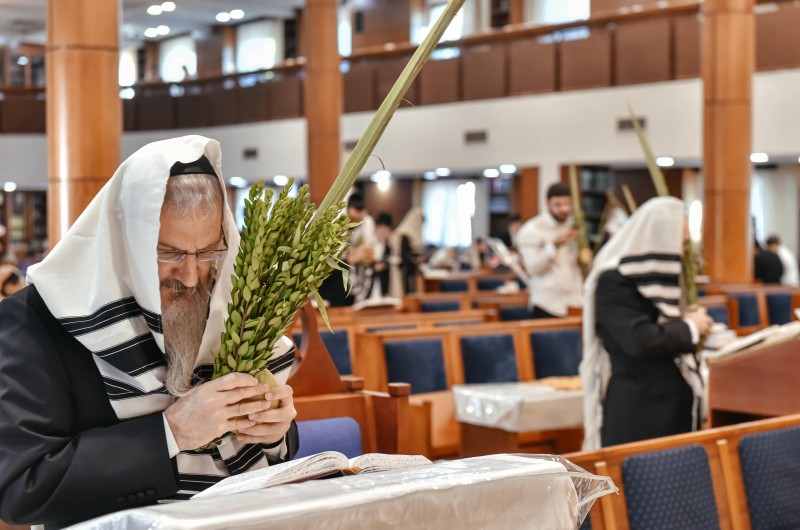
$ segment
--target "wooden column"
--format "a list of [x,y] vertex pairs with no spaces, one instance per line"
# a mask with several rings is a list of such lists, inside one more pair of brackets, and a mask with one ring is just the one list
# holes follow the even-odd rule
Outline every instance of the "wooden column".
[[514,193],[512,197],[512,212],[520,215],[521,219],[525,221],[538,215],[539,209],[539,167],[527,167],[521,168],[520,173],[514,176],[513,187]]
[[524,0],[510,0],[509,15],[509,24],[520,24],[524,22]]
[[49,179],[48,192],[48,237],[51,247],[59,240],[120,164],[120,145],[122,125],[122,105],[119,98],[118,71],[119,56],[118,43],[118,28],[119,24],[118,3],[105,0],[49,0],[47,17],[48,41],[46,60],[47,78],[47,126]]
[[713,281],[732,282],[752,282],[752,237],[749,205],[751,173],[750,156],[752,127],[751,102],[755,55],[755,22],[753,12],[753,0],[706,0],[703,5],[702,46],[702,70],[704,89],[704,228],[703,233],[705,257],[707,261],[706,272]]
[[339,68],[340,61],[337,34],[338,27],[337,0],[307,0],[303,18],[303,33],[306,55],[304,97],[304,106],[307,123],[308,163],[308,172],[311,198],[314,203],[320,204],[338,174],[340,167],[340,122],[343,104],[342,78]]

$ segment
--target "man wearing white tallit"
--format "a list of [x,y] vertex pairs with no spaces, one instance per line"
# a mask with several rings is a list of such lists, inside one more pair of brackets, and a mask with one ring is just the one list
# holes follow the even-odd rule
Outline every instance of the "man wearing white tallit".
[[[29,269],[28,287],[0,302],[0,518],[9,522],[57,528],[106,513],[169,499],[184,499],[227,476],[292,458],[298,444],[291,388],[284,384],[271,390],[246,374],[232,374],[206,383],[212,372],[211,350],[218,348],[230,296],[232,268],[240,238],[225,199],[219,143],[196,135],[150,143],[127,159],[43,262]],[[284,383],[293,359],[290,340],[282,339],[267,366]],[[219,444],[196,450],[221,437]],[[279,408],[267,410],[277,400]]]
[[712,321],[703,308],[686,313],[682,310],[684,295],[681,285],[683,247],[688,235],[682,201],[671,197],[650,199],[635,212],[599,252],[584,287],[583,332],[583,361],[579,367],[584,387],[584,450],[591,450],[606,446],[686,432],[699,428],[703,411],[703,385],[694,351],[700,338],[709,332]]

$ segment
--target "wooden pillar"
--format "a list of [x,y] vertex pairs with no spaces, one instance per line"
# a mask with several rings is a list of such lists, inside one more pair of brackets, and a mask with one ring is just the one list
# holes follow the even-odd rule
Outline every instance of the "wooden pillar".
[[509,15],[509,24],[522,24],[524,21],[524,0],[510,0]]
[[528,167],[520,169],[520,173],[514,176],[513,187],[514,193],[512,197],[512,213],[518,214],[524,222],[525,221],[538,215],[539,209],[539,167]]
[[122,105],[119,98],[118,69],[119,58],[118,39],[119,14],[118,3],[105,0],[49,0],[47,17],[48,41],[46,56],[47,82],[47,125],[49,182],[48,187],[48,239],[51,247],[59,240],[120,164],[120,145],[122,125]]
[[753,12],[753,0],[706,0],[703,5],[702,44],[702,70],[704,89],[704,231],[704,251],[707,264],[705,271],[713,281],[732,282],[752,282],[752,235],[749,204],[751,173],[750,156],[752,127],[751,102],[755,55],[755,22]]
[[337,36],[338,24],[337,0],[307,0],[303,18],[303,36],[305,40],[305,71],[304,104],[307,126],[307,148],[308,172],[311,198],[314,203],[320,204],[338,174],[340,167],[340,122],[343,104],[342,78],[339,68],[340,61]]
[[224,26],[217,26],[222,36],[222,75],[228,75],[236,72],[237,52],[237,35],[235,26],[226,25]]

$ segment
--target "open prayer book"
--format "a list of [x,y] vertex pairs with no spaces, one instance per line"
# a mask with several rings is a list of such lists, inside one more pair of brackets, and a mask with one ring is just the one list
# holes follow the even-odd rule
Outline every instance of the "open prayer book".
[[329,451],[228,477],[191,498],[203,498],[242,492],[334,475],[348,475],[414,467],[433,463],[428,458],[418,455],[395,455],[375,453],[367,454],[350,459],[340,452]]

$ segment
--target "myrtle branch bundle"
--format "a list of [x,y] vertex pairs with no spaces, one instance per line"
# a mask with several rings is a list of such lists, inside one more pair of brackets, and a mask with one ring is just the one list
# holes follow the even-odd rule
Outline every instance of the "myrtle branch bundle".
[[346,269],[339,257],[347,248],[346,240],[352,225],[344,211],[344,203],[333,205],[315,216],[316,209],[309,199],[308,186],[302,186],[296,197],[290,197],[293,178],[273,202],[273,191],[268,189],[264,195],[264,181],[254,184],[245,203],[245,223],[232,277],[231,300],[219,351],[214,353],[214,378],[233,372],[245,372],[255,376],[263,383],[269,383],[265,368],[275,345],[282,336],[310,295],[314,295],[323,318],[327,321],[324,304],[318,292],[321,283],[334,270],[344,271],[346,281]]
[[274,346],[310,295],[314,296],[322,316],[327,321],[323,302],[317,292],[321,283],[335,268],[347,272],[340,258],[347,249],[346,240],[352,226],[343,210],[343,201],[381,137],[395,111],[452,20],[463,5],[464,0],[449,0],[448,5],[414,54],[380,107],[318,209],[309,200],[307,187],[303,186],[295,199],[288,196],[292,182],[283,190],[270,210],[271,192],[263,193],[263,182],[253,186],[246,204],[245,225],[232,279],[231,301],[219,351],[214,353],[214,379],[232,372],[247,372],[272,386],[276,383],[266,368]]

